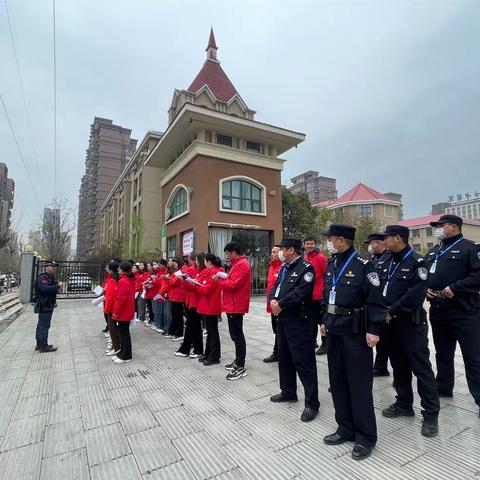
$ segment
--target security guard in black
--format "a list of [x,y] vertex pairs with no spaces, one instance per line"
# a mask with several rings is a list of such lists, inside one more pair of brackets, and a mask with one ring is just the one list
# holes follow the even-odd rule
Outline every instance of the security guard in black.
[[[371,338],[377,341],[381,325],[385,320],[385,309],[379,301],[381,296],[378,291],[380,284],[379,277],[369,259],[356,252],[353,243],[355,236],[355,227],[333,223],[325,234],[329,239],[327,246],[333,255],[327,266],[322,303],[321,332],[327,335],[327,353],[331,391],[335,410],[335,417],[338,427],[335,433],[325,437],[324,442],[332,446],[352,439],[356,444],[351,454],[357,461],[370,455],[377,441],[376,423],[373,400],[373,358]],[[335,246],[339,245],[342,250]]]
[[390,357],[393,369],[397,394],[395,403],[382,411],[383,415],[389,418],[414,415],[413,407],[412,373],[417,377],[418,392],[421,399],[423,420],[422,431],[423,436],[435,436],[438,432],[439,398],[430,359],[428,344],[428,329],[425,311],[423,307],[427,290],[428,271],[423,258],[408,245],[409,231],[407,227],[396,225],[389,225],[384,232],[386,246],[393,255],[380,273],[382,292],[387,309],[387,320],[390,325]]
[[[280,260],[285,262],[280,272],[275,285],[271,290],[269,299],[273,314],[277,316],[278,362],[281,393],[270,398],[272,402],[297,401],[296,384],[296,376],[297,372],[305,392],[305,409],[301,416],[302,421],[311,421],[316,415],[319,408],[317,370],[316,365],[314,335],[314,321],[310,304],[312,300],[315,276],[314,266],[304,260],[300,250],[302,245],[301,240],[290,238],[284,238],[280,244]],[[287,250],[289,258],[282,258]]]
[[456,343],[460,344],[464,362],[467,382],[470,392],[476,402],[480,407],[480,292],[480,245],[463,237],[462,230],[463,218],[453,215],[442,215],[438,221],[431,223],[432,227],[437,227],[436,236],[443,241],[432,249],[425,257],[429,273],[427,298],[430,303],[430,318],[436,352],[437,375],[436,380],[440,396],[449,397],[453,396],[455,374],[454,369],[454,362]]

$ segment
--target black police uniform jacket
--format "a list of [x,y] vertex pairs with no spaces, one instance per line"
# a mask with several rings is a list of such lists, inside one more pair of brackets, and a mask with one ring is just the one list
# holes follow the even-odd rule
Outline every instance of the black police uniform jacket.
[[376,254],[372,255],[371,260],[373,267],[378,270],[382,270],[383,269],[385,264],[390,260],[391,256],[390,252],[386,251],[385,251],[381,254]]
[[[430,271],[439,249],[448,249],[451,245],[453,246],[438,258],[434,273],[429,273],[428,283],[428,287],[435,291],[440,291],[448,286],[454,294],[453,299],[439,298],[430,301],[441,307],[460,306],[469,311],[480,309],[480,244],[475,242],[462,238],[460,234],[444,240],[441,244],[437,245],[431,249],[425,257],[427,268]],[[458,240],[459,242],[453,245]]]
[[353,315],[332,314],[327,312],[328,303],[333,284],[333,276],[339,274],[344,264],[355,250],[352,245],[346,252],[335,254],[333,258],[329,260],[324,279],[324,285],[323,298],[321,306],[321,323],[325,325],[327,333],[335,335],[349,335],[367,332],[378,336],[381,327],[385,322],[386,312],[381,297],[379,276],[370,260],[365,256],[357,252],[339,279],[335,289],[336,294],[335,305],[342,308],[354,310],[362,310],[363,321],[362,325],[358,325],[358,319]]
[[[428,272],[425,261],[417,252],[413,251],[407,258],[403,259],[412,247],[408,246],[401,251],[392,255],[388,262],[385,263],[383,270],[379,272],[381,282],[382,294],[384,301],[388,308],[388,314],[393,318],[398,318],[412,320],[417,323],[426,319],[426,315],[423,305],[425,299],[428,286]],[[392,275],[389,281],[388,278],[389,268]],[[388,287],[384,296],[385,286],[388,281]],[[392,272],[398,264],[395,273]]]
[[59,289],[58,282],[56,281],[54,276],[46,272],[39,274],[35,283],[35,292],[37,297],[37,301],[44,306],[49,305],[53,306],[56,302],[56,297]]
[[[282,309],[278,317],[278,321],[282,322],[303,317],[309,312],[313,295],[315,277],[315,273],[313,265],[304,260],[303,256],[300,256],[289,264],[284,264],[280,271],[274,286],[270,291],[269,300],[276,299]],[[286,273],[282,280],[283,268],[287,269]]]

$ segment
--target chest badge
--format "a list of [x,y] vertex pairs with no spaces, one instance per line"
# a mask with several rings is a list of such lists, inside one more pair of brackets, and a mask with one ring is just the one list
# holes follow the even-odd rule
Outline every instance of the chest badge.
[[355,277],[355,274],[351,271],[347,271],[349,272],[345,274],[346,277],[353,278]]
[[295,272],[293,272],[291,276],[293,278],[294,277],[298,277],[298,274]]

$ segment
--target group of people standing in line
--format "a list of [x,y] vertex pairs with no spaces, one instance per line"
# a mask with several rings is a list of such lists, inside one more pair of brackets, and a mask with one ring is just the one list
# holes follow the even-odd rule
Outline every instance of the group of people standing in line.
[[[225,252],[230,265],[228,275],[224,270],[221,259],[211,253],[191,253],[185,263],[179,258],[175,257],[150,263],[130,262],[132,272],[133,284],[129,299],[131,316],[130,321],[135,316],[146,325],[172,341],[180,343],[179,348],[173,353],[177,356],[198,359],[205,366],[220,364],[221,346],[218,325],[222,312],[227,315],[229,332],[235,347],[235,359],[224,367],[229,371],[226,378],[232,380],[240,379],[247,375],[245,364],[246,352],[246,343],[243,331],[243,317],[249,311],[251,276],[250,265],[238,243],[231,242],[225,246]],[[107,341],[106,355],[111,357],[115,363],[125,363],[132,359],[131,341],[127,323],[125,329],[126,336],[122,336],[119,317],[114,317],[117,293],[119,287],[117,271],[120,265],[114,258],[107,266],[107,278],[103,285],[105,297],[104,312],[107,325],[104,331]],[[202,325],[206,331],[206,340],[204,349]]]
[[[316,417],[320,407],[315,353],[327,355],[330,387],[338,429],[323,439],[328,446],[353,441],[352,459],[361,460],[370,456],[378,440],[372,390],[374,376],[388,376],[388,358],[392,366],[396,401],[381,412],[385,418],[414,417],[412,377],[416,376],[423,417],[421,432],[426,438],[438,435],[439,397],[453,397],[455,348],[458,341],[463,355],[468,389],[480,408],[480,245],[462,237],[462,218],[454,215],[442,215],[433,225],[439,242],[424,258],[409,245],[409,228],[397,225],[386,226],[385,231],[370,234],[367,241],[369,257],[355,251],[355,227],[333,223],[324,234],[327,239],[328,261],[318,248],[316,239],[311,237],[304,239],[286,238],[272,249],[267,284],[267,305],[275,338],[272,355],[264,359],[265,363],[278,362],[280,392],[269,399],[275,403],[297,401],[297,373],[305,392],[305,406],[300,419],[306,423]],[[199,359],[206,366],[220,364],[221,351],[218,323],[221,314],[226,312],[230,336],[235,345],[235,359],[224,367],[229,371],[226,379],[233,380],[246,377],[246,344],[243,329],[243,316],[249,311],[251,276],[250,266],[239,245],[231,241],[224,249],[231,266],[226,274],[219,258],[210,253],[191,254],[186,263],[177,257],[146,264],[113,260],[107,265],[107,279],[104,283],[107,353],[118,365],[132,360],[132,349],[129,327],[136,314],[157,332],[181,343],[174,355]],[[52,261],[36,281],[39,319],[37,330],[37,351],[48,352],[57,350],[47,343],[49,326],[59,285],[54,278],[56,266]],[[427,315],[423,305],[429,301],[437,370],[435,376],[430,361]],[[202,323],[206,327],[207,335],[205,349],[203,345]],[[322,337],[322,346],[315,345],[319,330]],[[372,355],[374,346],[377,350],[375,361]]]

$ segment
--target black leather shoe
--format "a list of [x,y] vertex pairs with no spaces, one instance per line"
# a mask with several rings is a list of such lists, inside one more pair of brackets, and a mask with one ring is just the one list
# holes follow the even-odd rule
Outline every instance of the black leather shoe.
[[428,437],[434,437],[438,435],[438,419],[430,420],[424,419],[422,424],[421,433],[423,436]]
[[38,349],[39,353],[45,353],[54,352],[58,349],[52,345],[45,345]]
[[340,445],[348,441],[350,441],[341,436],[336,432],[335,433],[325,436],[323,440],[325,444],[330,445]]
[[198,357],[198,361],[202,363],[206,360],[206,356],[203,354]]
[[220,360],[204,360],[203,363],[204,366],[209,366],[213,365],[220,364]]
[[376,377],[386,377],[390,376],[390,374],[388,370],[378,369],[374,369],[373,372],[373,376]]
[[382,410],[382,414],[384,417],[391,418],[395,418],[404,416],[405,417],[414,417],[415,413],[414,414],[413,408],[405,409],[400,407],[396,404],[395,403]]
[[269,363],[278,362],[278,358],[277,355],[273,354],[268,357],[263,359],[264,364],[265,363]]
[[284,393],[280,393],[270,397],[270,401],[275,403],[286,402],[297,402],[298,400],[297,395],[291,396],[285,395]]
[[325,344],[322,344],[318,349],[315,354],[319,356],[327,354],[327,348]]
[[355,460],[359,461],[368,458],[372,453],[374,447],[367,447],[363,445],[359,444],[355,444],[355,445],[352,452],[352,458]]
[[317,415],[319,411],[308,407],[306,407],[303,412],[301,416],[301,421],[304,422],[309,422],[313,420]]

